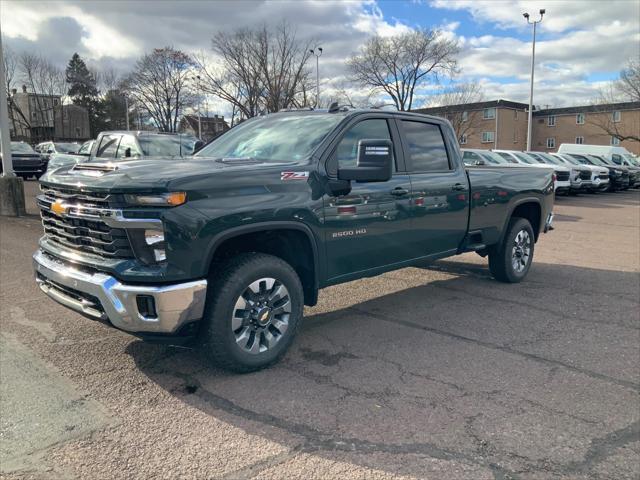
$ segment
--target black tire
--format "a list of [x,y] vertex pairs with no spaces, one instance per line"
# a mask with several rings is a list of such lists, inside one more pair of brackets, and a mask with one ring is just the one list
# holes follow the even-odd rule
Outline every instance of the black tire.
[[[251,372],[265,368],[279,361],[284,355],[292,343],[302,319],[304,303],[303,290],[299,277],[290,265],[278,257],[260,253],[243,253],[213,267],[214,271],[210,280],[204,317],[204,327],[201,339],[201,345],[205,352],[216,365],[225,369],[241,373]],[[246,312],[247,317],[257,313],[254,309],[236,310],[237,301],[247,293],[250,285],[263,278],[275,279],[277,285],[283,285],[290,303],[286,330],[280,336],[276,335],[275,317],[267,321],[275,325],[268,325],[265,329],[259,326],[257,318],[245,318],[242,329],[248,328],[248,336],[253,335],[253,341],[242,345],[238,341],[240,329],[235,332],[232,328],[233,318],[239,312]],[[275,344],[267,347],[266,351],[251,354],[245,346],[254,344],[259,335],[258,350],[263,348],[262,342],[267,334],[267,329],[272,329],[270,339],[276,338]],[[265,283],[260,284],[261,292]],[[265,291],[264,298],[269,295]]]
[[[508,225],[506,235],[501,243],[491,248],[489,252],[489,268],[494,278],[499,281],[507,283],[517,283],[522,281],[526,276],[531,266],[533,259],[535,243],[534,233],[530,223],[527,219],[515,217],[510,220]],[[523,252],[527,250],[518,244],[517,238],[526,238],[524,234],[520,237],[517,236],[525,231],[528,238],[528,243],[529,253],[525,260]],[[522,270],[518,270],[514,264],[517,258],[513,256],[520,252],[519,264],[525,263],[522,268]]]

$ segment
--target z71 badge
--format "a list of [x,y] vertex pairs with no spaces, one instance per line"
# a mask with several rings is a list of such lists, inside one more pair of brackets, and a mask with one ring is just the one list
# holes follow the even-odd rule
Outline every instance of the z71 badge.
[[309,176],[309,172],[307,171],[298,171],[300,172],[292,171],[284,171],[286,172],[281,172],[281,181],[300,180],[307,180]]

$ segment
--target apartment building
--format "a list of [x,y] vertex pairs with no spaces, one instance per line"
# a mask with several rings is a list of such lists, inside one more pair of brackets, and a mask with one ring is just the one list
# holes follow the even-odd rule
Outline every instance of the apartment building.
[[523,150],[526,145],[528,104],[499,99],[499,100],[429,108],[416,109],[415,112],[444,117],[450,121],[463,148],[488,149],[510,149]]
[[[629,140],[619,141],[616,135],[633,136],[638,137],[640,133],[640,102],[626,102],[613,104],[581,106],[538,110],[533,111],[532,140],[532,150],[555,152],[561,143],[578,143],[600,145],[620,145],[636,155],[640,153],[640,142]],[[492,101],[419,109],[413,111],[447,118],[451,122],[462,148],[526,150],[528,104],[499,99]]]
[[569,143],[620,146],[637,155],[640,154],[640,142],[631,140],[619,140],[619,136],[631,136],[640,137],[640,102],[627,102],[621,103],[537,110],[533,112],[532,150],[555,152],[561,143]]

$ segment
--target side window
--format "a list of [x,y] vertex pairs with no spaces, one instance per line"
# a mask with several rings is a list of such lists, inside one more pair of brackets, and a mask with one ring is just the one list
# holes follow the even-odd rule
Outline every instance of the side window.
[[102,138],[96,153],[96,157],[101,158],[115,158],[116,156],[118,146],[120,139],[120,135],[106,135]]
[[408,146],[408,152],[410,159],[411,170],[415,172],[422,172],[450,170],[450,166],[447,153],[441,131],[438,125],[414,121],[402,120],[403,129]]
[[466,151],[463,154],[463,162],[468,165],[474,165],[476,161],[480,160],[482,158],[474,152]]
[[117,155],[120,158],[135,158],[140,157],[140,153],[135,139],[132,135],[123,135],[118,148]]
[[[349,128],[338,144],[335,151],[335,155],[337,162],[335,165],[340,168],[345,168],[356,167],[357,163],[357,154],[358,142],[363,139],[385,139],[392,140],[386,119],[369,119],[364,120]],[[394,157],[394,171],[396,170]]]

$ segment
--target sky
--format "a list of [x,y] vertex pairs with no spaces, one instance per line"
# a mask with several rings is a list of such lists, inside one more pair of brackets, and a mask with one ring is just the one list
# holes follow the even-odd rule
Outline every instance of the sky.
[[[455,82],[479,82],[487,101],[500,98],[528,103],[532,30],[521,14],[529,12],[533,20],[542,7],[547,11],[537,30],[534,104],[555,107],[588,103],[596,98],[600,89],[617,76],[629,58],[640,59],[640,0],[546,0],[542,1],[462,0],[356,0],[344,2],[330,0],[144,1],[53,1],[49,2],[0,0],[0,24],[4,45],[17,53],[24,51],[40,53],[63,68],[74,52],[78,52],[92,68],[114,68],[124,73],[133,66],[137,58],[154,48],[170,45],[188,52],[210,52],[210,39],[216,31],[287,21],[294,26],[300,40],[312,40],[323,49],[320,65],[321,92],[332,92],[343,88],[357,95],[363,91],[349,83],[345,61],[361,47],[371,35],[392,35],[423,27],[442,30],[444,35],[459,42],[461,49],[458,59],[460,71]],[[449,82],[444,79],[442,84],[421,89],[417,108]],[[211,100],[212,113],[226,113],[227,106]]]

